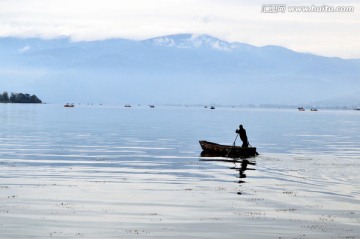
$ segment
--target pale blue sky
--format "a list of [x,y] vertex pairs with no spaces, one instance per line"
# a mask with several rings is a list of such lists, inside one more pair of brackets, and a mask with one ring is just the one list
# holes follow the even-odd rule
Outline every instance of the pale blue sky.
[[163,35],[182,33],[209,34],[227,41],[243,42],[258,46],[269,45],[278,45],[302,52],[307,52],[327,56],[338,56],[346,58],[360,58],[360,2],[352,0],[344,1],[340,0],[284,1],[275,1],[276,4],[286,4],[286,6],[320,6],[324,5],[333,6],[354,6],[355,11],[348,13],[306,13],[302,12],[292,13],[286,11],[282,13],[262,13],[262,4],[268,4],[274,1],[255,0],[120,0],[0,0],[0,36],[34,37],[51,38],[62,36],[70,37],[74,40],[93,40],[115,38],[143,39]]

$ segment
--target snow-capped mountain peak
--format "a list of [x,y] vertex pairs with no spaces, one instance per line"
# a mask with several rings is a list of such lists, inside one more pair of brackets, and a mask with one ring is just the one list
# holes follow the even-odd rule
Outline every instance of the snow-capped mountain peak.
[[184,34],[178,34],[176,35],[170,35],[153,38],[146,40],[146,42],[153,44],[157,46],[169,47],[186,48],[210,48],[218,50],[227,51],[231,50],[236,48],[235,44],[230,43],[211,36],[206,35]]

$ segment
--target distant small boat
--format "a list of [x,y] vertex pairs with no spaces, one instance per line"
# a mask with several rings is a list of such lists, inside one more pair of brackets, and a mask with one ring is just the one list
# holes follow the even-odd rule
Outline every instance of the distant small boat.
[[360,108],[355,108],[354,110],[360,111]]
[[318,111],[318,109],[316,108],[311,108],[311,111]]
[[300,111],[304,111],[306,110],[302,107],[298,107],[298,110]]
[[155,106],[153,105],[149,105],[150,108],[155,108]]
[[216,143],[205,141],[201,140],[203,141],[199,141],[200,145],[203,150],[202,155],[207,155],[223,157],[229,157],[233,158],[242,157],[252,157],[258,155],[256,151],[256,147],[245,147],[226,145],[221,145]]
[[210,109],[215,109],[215,107],[213,106],[211,106]]
[[71,103],[68,103],[63,106],[65,107],[75,107],[74,103],[70,104]]
[[204,106],[204,108],[208,108],[208,106]]
[[130,108],[132,106],[130,104],[126,104],[125,107]]

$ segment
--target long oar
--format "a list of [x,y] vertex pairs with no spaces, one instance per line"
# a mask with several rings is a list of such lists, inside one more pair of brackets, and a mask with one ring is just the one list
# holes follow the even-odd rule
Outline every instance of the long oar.
[[238,134],[237,134],[233,144],[233,146],[228,152],[226,157],[228,157],[228,156],[232,150],[234,147],[235,149],[235,143],[238,137]]
[[235,139],[233,145],[235,148],[235,143],[237,139],[238,135],[239,134],[237,134]]

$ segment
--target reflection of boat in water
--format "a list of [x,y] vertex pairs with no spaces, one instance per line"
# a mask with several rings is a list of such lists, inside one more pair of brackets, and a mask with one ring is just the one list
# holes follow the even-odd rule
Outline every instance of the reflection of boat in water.
[[216,143],[205,141],[199,141],[200,145],[203,150],[202,154],[201,155],[226,157],[235,158],[239,158],[252,157],[258,155],[256,151],[256,147],[245,147],[235,146],[221,145]]
[[[254,161],[250,161],[247,159],[238,160],[240,159],[235,159],[229,160],[231,159],[217,158],[203,158],[205,159],[200,159],[200,161],[208,161],[225,162],[234,163],[235,165],[235,167],[231,167],[231,169],[233,169],[239,171],[239,177],[238,175],[239,181],[236,182],[240,184],[246,183],[245,182],[243,179],[247,177],[247,175],[245,173],[246,170],[256,170],[253,168],[248,168],[248,165],[256,165],[256,162]],[[240,195],[243,193],[240,191],[236,193]],[[236,164],[239,163],[240,163],[240,167],[237,167]]]
[[[239,178],[246,178],[246,176],[245,171],[248,170],[256,170],[252,168],[248,168],[249,163],[251,165],[256,165],[256,163],[248,161],[249,160],[245,159],[243,160],[242,161],[240,166],[242,167],[238,168],[233,168],[239,171]],[[245,181],[239,181],[239,183],[243,183]]]
[[70,104],[71,103],[68,103],[63,106],[65,107],[75,107],[74,103]]

